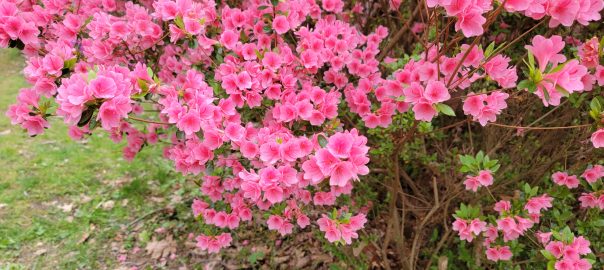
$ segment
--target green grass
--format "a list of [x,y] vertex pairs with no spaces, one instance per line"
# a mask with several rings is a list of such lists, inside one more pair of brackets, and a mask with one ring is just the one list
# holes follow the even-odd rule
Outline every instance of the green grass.
[[[122,144],[113,144],[103,132],[98,132],[83,142],[72,141],[67,135],[67,129],[59,119],[51,120],[51,128],[44,134],[33,138],[29,137],[20,127],[11,125],[9,119],[3,114],[14,100],[19,89],[28,86],[21,73],[25,63],[17,50],[0,50],[0,140],[0,167],[2,171],[0,178],[0,268],[11,265],[29,269],[85,269],[114,268],[116,259],[110,249],[116,235],[126,224],[157,206],[148,202],[147,198],[164,194],[183,178],[171,172],[169,163],[162,159],[159,147],[144,149],[134,161],[129,163],[122,158]],[[112,209],[102,206],[109,201],[116,203]],[[60,207],[71,204],[74,208],[69,211]],[[85,242],[81,240],[88,234]]]

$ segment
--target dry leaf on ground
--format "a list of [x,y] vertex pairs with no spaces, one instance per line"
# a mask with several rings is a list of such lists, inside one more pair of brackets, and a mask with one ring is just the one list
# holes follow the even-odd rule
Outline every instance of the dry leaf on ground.
[[164,258],[168,258],[170,254],[176,253],[177,242],[173,240],[173,235],[169,235],[164,239],[159,241],[154,238],[149,242],[148,242],[146,248],[145,246],[146,252],[150,254],[152,258],[157,259]]

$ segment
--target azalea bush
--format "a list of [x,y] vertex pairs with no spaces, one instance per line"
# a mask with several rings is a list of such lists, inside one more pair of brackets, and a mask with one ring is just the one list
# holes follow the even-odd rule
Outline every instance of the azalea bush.
[[[69,136],[78,141],[96,132],[106,132],[115,143],[125,141],[124,158],[130,160],[146,147],[163,147],[163,156],[173,162],[175,170],[190,177],[204,196],[193,198],[192,213],[200,222],[195,235],[198,248],[213,254],[245,240],[236,233],[244,226],[261,226],[284,237],[310,229],[331,245],[344,246],[354,244],[370,226],[385,226],[377,244],[384,264],[409,269],[436,267],[436,261],[458,267],[516,269],[548,267],[555,269],[589,269],[602,267],[604,192],[601,178],[604,174],[596,148],[604,147],[604,102],[600,89],[604,85],[603,44],[598,33],[603,0],[428,0],[424,1],[260,0],[240,1],[0,0],[0,46],[21,50],[28,63],[23,72],[31,87],[23,89],[5,114],[31,136],[43,133],[55,116],[69,126]],[[554,134],[555,152],[540,153],[549,135]],[[558,110],[571,118],[542,123]],[[515,156],[529,156],[532,163],[526,167]],[[455,256],[467,253],[471,243],[477,251],[475,256]],[[387,249],[395,249],[396,259],[388,258]],[[376,202],[366,195],[371,191],[377,192]]]

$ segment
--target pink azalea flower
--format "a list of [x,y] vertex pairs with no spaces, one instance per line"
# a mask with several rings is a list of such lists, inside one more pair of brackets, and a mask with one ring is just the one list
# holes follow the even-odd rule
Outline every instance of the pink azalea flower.
[[179,129],[185,132],[185,134],[190,135],[197,132],[201,129],[201,119],[199,116],[198,112],[196,110],[192,110],[187,113],[178,121],[177,126]]
[[282,15],[279,15],[275,17],[272,23],[273,28],[277,34],[283,34],[290,30],[290,26],[288,21],[286,17]]
[[578,178],[574,175],[570,175],[570,177],[567,173],[561,172],[557,172],[552,175],[553,182],[558,185],[563,185],[569,188],[570,189],[575,188],[579,186],[579,182]]
[[551,208],[553,199],[552,197],[547,196],[547,194],[543,194],[542,196],[530,198],[525,205],[524,209],[528,211],[528,213],[533,214],[539,214],[541,210]]
[[591,135],[591,139],[592,143],[595,148],[599,148],[604,147],[604,129],[599,129]]
[[600,165],[596,165],[591,168],[587,168],[581,176],[590,184],[594,183],[603,176],[604,176],[604,167]]
[[492,261],[498,261],[503,260],[501,261],[506,261],[511,259],[513,255],[509,247],[507,246],[497,246],[495,247],[491,247],[487,248],[486,254],[487,258],[488,259]]
[[103,103],[99,110],[98,117],[101,121],[102,126],[105,130],[109,130],[112,128],[118,127],[122,118],[127,118],[129,112],[132,110],[131,101],[130,99],[122,96],[118,96]]
[[457,31],[461,30],[465,37],[470,37],[482,35],[484,33],[483,24],[486,23],[486,18],[481,14],[480,9],[469,9],[464,12],[458,14],[458,19],[455,25],[455,30]]
[[466,190],[471,190],[474,192],[476,192],[481,185],[480,180],[479,182],[478,177],[474,176],[467,176],[466,181],[465,179],[464,183]]
[[447,100],[450,99],[450,95],[444,83],[440,81],[429,81],[425,89],[424,96],[429,102],[435,103],[439,103]]
[[433,117],[437,115],[437,111],[436,110],[432,105],[431,103],[427,102],[423,101],[425,102],[420,102],[416,104],[413,106],[413,110],[415,114],[415,118],[418,120],[427,121],[431,121]]
[[501,201],[496,202],[493,209],[499,213],[499,214],[503,214],[503,212],[506,212],[511,210],[511,204],[510,202],[505,200],[501,200]]
[[545,71],[546,66],[550,63],[554,65],[565,62],[567,57],[559,53],[565,46],[564,42],[560,36],[555,35],[550,38],[546,38],[540,35],[536,35],[532,40],[532,45],[526,45],[525,48],[534,55],[537,60],[539,67],[541,71]]
[[541,244],[546,245],[548,244],[551,238],[552,234],[552,232],[542,232],[538,231],[536,234],[537,238]]
[[239,35],[231,30],[225,30],[222,34],[220,38],[220,43],[224,45],[227,49],[234,49],[237,42],[238,42],[239,36]]
[[551,241],[545,246],[545,250],[546,250],[551,253],[554,257],[558,258],[562,257],[564,249],[564,245],[562,242],[556,241]]

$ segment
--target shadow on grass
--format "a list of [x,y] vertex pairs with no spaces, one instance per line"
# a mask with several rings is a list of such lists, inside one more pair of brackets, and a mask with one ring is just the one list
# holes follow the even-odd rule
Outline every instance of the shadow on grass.
[[173,173],[166,161],[161,159],[161,149],[157,147],[145,148],[132,163],[125,162],[122,157],[122,144],[115,144],[101,131],[82,142],[72,141],[67,135],[67,129],[59,119],[51,119],[51,128],[44,134],[31,139],[20,127],[10,125],[10,121],[4,114],[10,104],[14,102],[19,89],[28,86],[21,72],[25,64],[17,49],[0,50],[0,159],[1,173],[0,178],[0,268],[11,266],[17,268],[88,269],[115,268],[116,262],[115,253],[108,252],[115,241],[116,233],[132,220],[158,206],[145,199],[150,196],[161,196],[172,191],[172,184],[183,178]]

